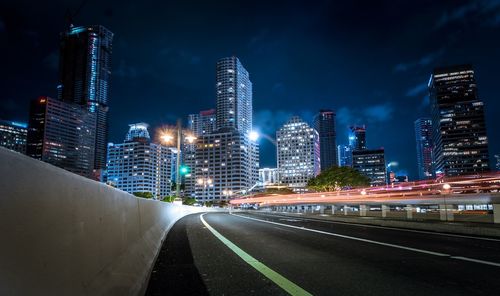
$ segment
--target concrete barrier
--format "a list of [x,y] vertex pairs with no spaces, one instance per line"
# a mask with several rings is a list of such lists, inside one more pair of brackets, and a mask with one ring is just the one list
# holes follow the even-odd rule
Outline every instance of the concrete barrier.
[[132,195],[14,152],[0,148],[0,295],[140,295],[144,293],[151,270],[162,243],[168,231],[178,219],[188,214],[203,211],[203,208],[179,206],[157,201],[137,198]]

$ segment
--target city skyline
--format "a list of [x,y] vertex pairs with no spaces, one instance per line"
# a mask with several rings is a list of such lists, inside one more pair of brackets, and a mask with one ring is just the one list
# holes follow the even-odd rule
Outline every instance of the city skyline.
[[[162,23],[148,7],[126,5],[112,9],[101,7],[96,11],[96,3],[89,2],[75,19],[75,25],[102,24],[115,33],[113,52],[113,72],[110,100],[113,110],[110,114],[110,141],[121,141],[123,125],[144,120],[154,126],[173,122],[179,117],[213,107],[214,91],[213,63],[223,56],[235,55],[242,59],[253,78],[254,88],[254,126],[270,136],[294,113],[311,123],[313,114],[323,107],[337,112],[337,144],[347,144],[347,125],[367,124],[367,141],[371,147],[385,147],[387,161],[398,161],[400,171],[407,171],[413,180],[417,177],[413,124],[414,120],[430,113],[426,93],[426,84],[434,68],[454,64],[472,63],[476,72],[480,97],[485,103],[491,161],[500,149],[494,112],[498,107],[494,70],[498,67],[498,40],[486,37],[497,32],[499,24],[494,22],[496,10],[467,6],[468,1],[449,2],[411,4],[413,10],[397,6],[386,10],[384,3],[372,7],[374,12],[358,25],[338,14],[354,15],[354,4],[322,2],[316,9],[298,4],[289,4],[281,14],[279,5],[266,7],[258,3],[244,12],[251,25],[236,24],[234,29],[225,28],[223,24],[238,16],[224,17],[217,10],[222,3],[206,8],[210,17],[221,16],[221,20],[204,28],[195,25],[175,32],[170,28],[183,21],[176,18]],[[29,101],[41,95],[56,96],[57,66],[58,35],[64,28],[64,9],[79,6],[71,3],[66,7],[39,7],[35,4],[33,10],[21,10],[15,6],[1,8],[12,16],[0,15],[0,41],[9,45],[1,49],[4,55],[18,57],[5,62],[8,75],[3,77],[0,115],[1,119],[27,121]],[[261,139],[261,167],[275,166],[274,146]],[[381,19],[394,16],[399,8],[401,29],[393,29]],[[194,20],[203,12],[187,13],[187,6],[172,3],[177,12],[185,12],[186,22]],[[143,20],[136,29],[124,21],[131,14],[132,8],[137,8],[137,17]],[[209,44],[205,41],[216,33],[240,29],[241,35],[222,35]],[[47,22],[42,24],[30,19],[30,14],[43,13]],[[187,33],[197,36],[209,34],[197,41],[183,42]],[[430,24],[418,34],[413,23]],[[349,32],[369,44],[367,49],[351,37]],[[381,36],[380,32],[386,32],[380,45],[372,41]],[[153,13],[154,22],[145,21],[147,13]],[[338,25],[349,34],[343,35],[334,29]],[[452,18],[461,8],[466,8],[462,16]],[[135,40],[137,30],[144,32],[144,37]],[[26,51],[32,52],[36,48],[35,53],[19,58]],[[287,28],[293,19],[298,25]],[[277,14],[283,25],[273,19]],[[27,82],[31,85],[26,90],[22,86]],[[367,29],[366,25],[374,22],[374,26]],[[381,133],[394,136],[379,137]],[[43,75],[34,69],[43,69]],[[153,40],[146,46],[145,40]],[[168,33],[171,38],[161,37]],[[333,55],[325,54],[332,49]],[[293,44],[297,49],[288,48]],[[401,20],[411,15],[407,21]]]

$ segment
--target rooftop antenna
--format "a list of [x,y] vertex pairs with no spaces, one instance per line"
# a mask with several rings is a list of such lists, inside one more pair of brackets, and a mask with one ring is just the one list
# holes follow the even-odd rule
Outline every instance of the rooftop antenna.
[[79,14],[87,2],[87,0],[82,0],[79,6],[75,11],[74,14],[69,7],[68,10],[67,8],[65,15],[66,24],[70,29],[74,27],[74,26],[73,22],[75,17]]

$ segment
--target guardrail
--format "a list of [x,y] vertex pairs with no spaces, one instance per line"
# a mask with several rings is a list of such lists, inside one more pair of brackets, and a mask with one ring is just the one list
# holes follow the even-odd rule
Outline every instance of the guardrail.
[[202,208],[174,205],[152,200],[142,199],[100,183],[84,178],[48,164],[35,160],[23,155],[0,148],[0,295],[144,295],[149,275],[166,234],[176,221],[185,215],[206,210]]

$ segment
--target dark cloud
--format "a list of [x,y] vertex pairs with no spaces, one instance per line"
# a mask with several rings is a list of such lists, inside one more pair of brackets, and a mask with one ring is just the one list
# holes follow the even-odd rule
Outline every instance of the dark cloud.
[[49,69],[55,71],[57,71],[59,67],[59,52],[57,51],[53,51],[43,59],[43,64]]
[[408,97],[413,97],[418,96],[428,91],[428,87],[427,83],[421,83],[407,90],[406,95]]
[[453,23],[458,22],[466,23],[467,22],[478,22],[484,25],[492,26],[496,26],[500,25],[500,0],[471,0],[465,4],[446,11],[441,16],[435,26],[438,29]]
[[394,72],[404,72],[417,68],[433,64],[435,61],[445,53],[445,48],[438,49],[440,50],[435,51],[423,56],[416,60],[410,62],[397,64],[394,68]]

